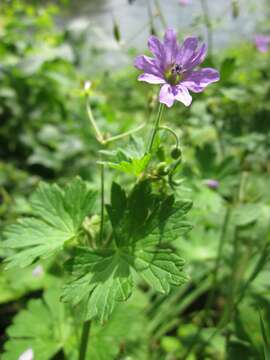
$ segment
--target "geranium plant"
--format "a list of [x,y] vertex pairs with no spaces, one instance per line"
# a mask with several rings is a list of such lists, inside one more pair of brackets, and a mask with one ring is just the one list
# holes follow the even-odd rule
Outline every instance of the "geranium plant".
[[[55,299],[73,305],[77,311],[60,309],[64,314],[59,323],[68,323],[64,336],[42,348],[49,356],[65,346],[70,332],[71,323],[78,319],[82,326],[80,334],[79,350],[69,349],[70,358],[86,359],[91,319],[97,319],[105,326],[118,304],[127,300],[131,295],[138,281],[142,281],[159,293],[168,294],[172,286],[179,286],[189,280],[184,270],[184,260],[171,243],[192,228],[185,216],[193,204],[187,199],[176,200],[174,189],[180,182],[174,179],[183,158],[179,138],[173,129],[160,123],[165,104],[170,108],[177,99],[187,106],[192,103],[189,91],[202,92],[208,84],[219,80],[219,73],[213,68],[196,69],[206,57],[206,48],[204,44],[198,48],[198,38],[188,37],[181,46],[177,43],[176,34],[172,29],[167,29],[163,43],[156,37],[150,37],[148,45],[155,58],[140,56],[135,59],[135,66],[144,72],[138,80],[161,85],[159,98],[160,106],[146,147],[138,136],[131,139],[131,146],[136,147],[136,151],[117,149],[109,152],[106,145],[138,132],[141,126],[126,133],[107,138],[100,130],[91,110],[89,99],[91,95],[90,83],[86,84],[85,90],[88,116],[100,146],[101,159],[97,165],[101,170],[101,188],[99,193],[93,190],[90,184],[77,177],[63,188],[56,184],[40,183],[31,200],[31,216],[22,217],[18,222],[7,227],[3,246],[11,251],[6,260],[7,268],[16,267],[26,267],[42,259],[54,256],[64,261],[66,270],[65,285],[59,293],[49,293],[44,302],[30,305],[29,311],[32,315],[21,315],[36,321],[38,311],[48,314],[41,337],[49,334],[53,321],[59,314],[54,307]],[[111,187],[110,204],[104,204],[104,183],[106,166],[121,172],[130,174],[134,180],[133,185],[126,187],[113,181]],[[39,353],[41,346],[34,336],[26,341],[20,341],[17,351],[20,359],[42,358]],[[162,143],[158,133],[162,131],[175,139],[175,145],[170,154],[170,161],[160,161],[160,149],[164,152],[168,151],[166,144]],[[21,337],[21,332],[16,327],[10,336]],[[104,157],[108,152],[112,159],[108,162]],[[7,354],[2,359],[11,359]],[[100,202],[100,212],[96,209]]]

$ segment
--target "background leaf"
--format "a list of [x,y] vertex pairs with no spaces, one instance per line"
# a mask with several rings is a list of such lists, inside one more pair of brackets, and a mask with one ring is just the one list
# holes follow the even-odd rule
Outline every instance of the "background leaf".
[[31,202],[34,217],[28,217],[20,219],[17,224],[11,225],[5,230],[6,241],[2,242],[2,247],[18,250],[20,251],[6,258],[8,263],[7,267],[16,266],[24,267],[30,264],[38,258],[48,257],[56,253],[63,248],[64,244],[73,240],[78,240],[80,233],[80,228],[84,219],[92,210],[95,199],[95,194],[92,190],[88,189],[86,183],[77,178],[62,190],[56,185],[50,185],[43,183],[40,184]]

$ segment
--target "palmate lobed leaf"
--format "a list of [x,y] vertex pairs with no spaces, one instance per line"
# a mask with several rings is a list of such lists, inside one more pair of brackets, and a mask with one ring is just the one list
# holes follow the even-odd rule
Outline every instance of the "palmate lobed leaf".
[[8,226],[4,233],[5,240],[0,246],[20,251],[6,258],[8,263],[7,267],[18,266],[24,267],[30,264],[38,258],[47,257],[54,254],[63,248],[64,244],[79,237],[82,223],[84,219],[92,210],[95,199],[95,193],[87,187],[86,183],[79,178],[77,178],[68,185],[62,190],[57,184],[50,185],[45,183],[40,184],[31,201],[31,205],[34,217],[26,217],[21,219],[15,224]]
[[119,185],[113,183],[111,197],[111,204],[106,207],[113,227],[114,241],[109,249],[94,251],[88,248],[78,248],[68,267],[72,273],[73,280],[64,287],[63,299],[75,305],[80,303],[85,305],[85,318],[90,319],[97,316],[101,322],[107,321],[117,303],[124,301],[131,295],[136,274],[140,275],[145,281],[157,291],[166,294],[170,291],[171,286],[178,286],[188,280],[183,270],[184,261],[178,253],[171,248],[169,243],[190,229],[190,224],[185,220],[185,216],[192,204],[188,201],[174,202],[174,198],[170,196],[163,197],[153,193],[149,181],[142,181],[135,186],[131,193],[128,197]]
[[86,302],[86,318],[91,318],[97,316],[102,322],[108,320],[108,315],[111,314],[116,304],[123,301],[127,300],[132,293],[133,283],[128,262],[116,251],[108,250],[92,251],[86,247],[77,249],[71,266],[73,275],[76,280],[69,283],[64,289],[62,297],[64,301],[69,301],[75,305],[81,302]]
[[[29,301],[26,308],[19,312],[13,320],[7,331],[9,338],[4,347],[4,352],[1,356],[1,360],[14,360],[31,348],[33,352],[35,360],[51,360],[59,351],[63,351],[65,358],[71,360],[78,360],[78,352],[80,341],[81,319],[65,304],[59,302],[60,292],[60,284],[55,283],[53,287],[46,291],[42,299],[34,299]],[[92,321],[90,339],[87,354],[87,359],[96,360],[112,360],[117,358],[120,350],[121,344],[125,344],[131,351],[127,355],[132,355],[133,351],[132,346],[138,347],[144,342],[147,334],[144,330],[146,326],[146,318],[142,311],[142,308],[146,302],[145,296],[141,292],[136,292],[130,301],[124,304],[114,312],[112,317],[105,327]]]
[[185,261],[177,254],[170,249],[159,249],[157,250],[148,251],[146,250],[140,250],[135,253],[134,262],[134,266],[137,272],[141,275],[143,279],[157,291],[165,294],[169,293],[170,289],[172,285],[177,286],[181,285],[187,281],[187,277],[183,270]]
[[115,151],[102,151],[103,155],[109,156],[111,159],[107,161],[102,161],[101,163],[109,167],[125,173],[127,173],[139,177],[145,170],[149,163],[151,159],[151,154],[146,154],[141,150],[145,148],[145,145],[142,140],[142,139],[135,136],[131,136],[129,145],[125,148],[120,148]]
[[5,351],[1,358],[3,360],[11,360],[18,359],[20,355],[29,349],[32,349],[35,359],[40,360],[44,360],[51,359],[61,348],[67,337],[71,332],[70,322],[66,321],[67,310],[59,301],[59,291],[55,289],[52,289],[45,294],[43,299],[30,300],[27,306],[27,308],[19,312],[14,319],[13,324],[8,328],[7,332],[9,339],[5,344],[4,349]]

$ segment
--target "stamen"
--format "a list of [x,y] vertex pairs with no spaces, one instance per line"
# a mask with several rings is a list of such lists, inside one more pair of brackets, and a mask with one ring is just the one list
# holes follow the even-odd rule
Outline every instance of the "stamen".
[[181,79],[183,74],[183,70],[182,65],[178,64],[173,64],[165,71],[164,76],[165,78],[171,85],[175,85],[179,83]]
[[182,66],[179,64],[174,64],[171,70],[172,74],[180,74],[182,70]]

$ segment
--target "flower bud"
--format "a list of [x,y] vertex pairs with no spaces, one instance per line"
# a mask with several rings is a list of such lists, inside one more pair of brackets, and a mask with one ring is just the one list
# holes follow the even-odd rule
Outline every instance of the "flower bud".
[[214,179],[206,179],[205,178],[204,183],[208,188],[215,189],[217,189],[219,186],[219,181],[218,181]]
[[84,82],[84,94],[87,96],[89,96],[91,87],[92,85],[91,81],[88,80]]
[[118,24],[114,18],[113,29],[113,33],[115,40],[119,43],[121,39],[120,29],[119,28]]
[[160,176],[166,176],[169,172],[170,169],[169,168],[166,163],[167,162],[160,162],[157,167],[157,174]]
[[180,148],[178,147],[173,147],[171,151],[171,157],[174,159],[179,159],[181,157],[182,153]]

